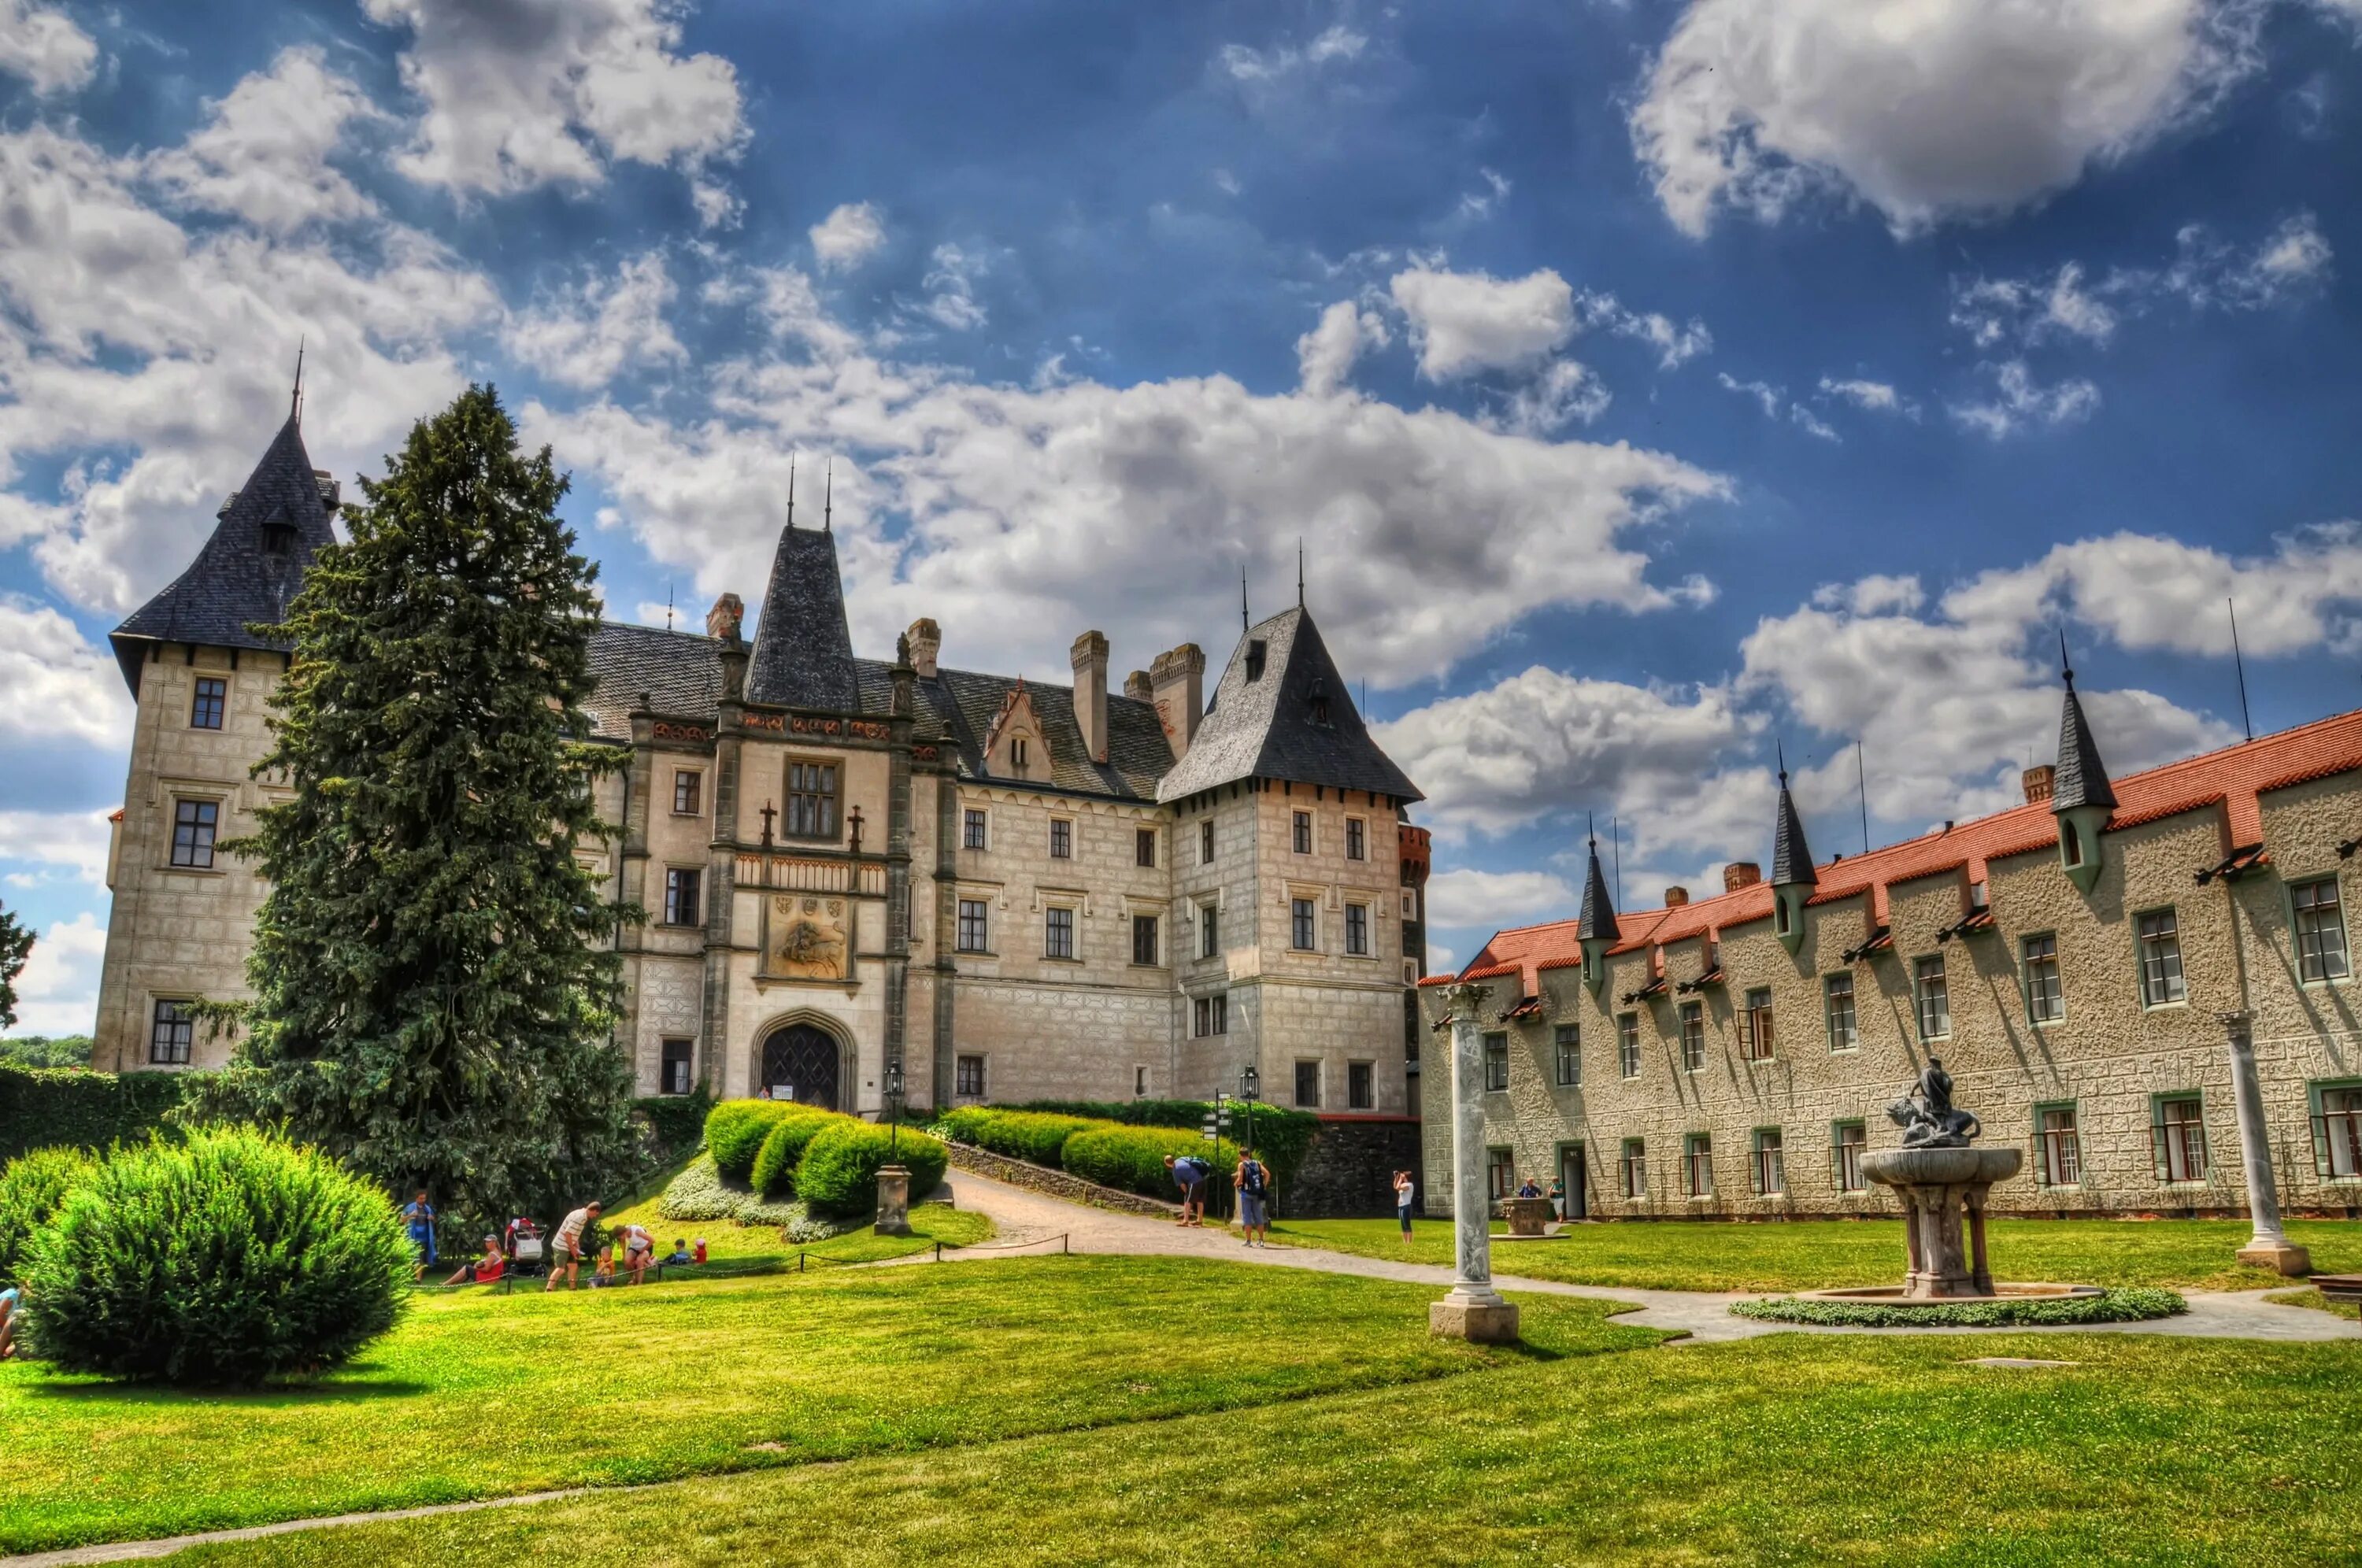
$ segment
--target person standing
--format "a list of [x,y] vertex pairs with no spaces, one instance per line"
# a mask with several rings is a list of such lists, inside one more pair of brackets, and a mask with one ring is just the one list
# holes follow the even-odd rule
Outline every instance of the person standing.
[[402,1214],[415,1256],[414,1278],[423,1278],[427,1269],[437,1262],[435,1233],[436,1211],[430,1201],[427,1189],[420,1188],[411,1204],[405,1207]]
[[579,1264],[589,1249],[602,1205],[594,1200],[566,1214],[552,1242],[550,1261],[545,1293],[555,1289],[562,1274],[569,1291],[577,1288]]
[[1553,1213],[1558,1220],[1563,1222],[1568,1219],[1567,1205],[1567,1187],[1562,1172],[1553,1177],[1548,1191],[1548,1196],[1552,1205]]
[[1256,1158],[1255,1149],[1250,1147],[1243,1151],[1233,1174],[1233,1183],[1236,1192],[1240,1222],[1245,1232],[1245,1246],[1267,1245],[1269,1178],[1267,1168]]
[[1393,1186],[1402,1240],[1407,1244],[1413,1238],[1412,1213],[1415,1191],[1415,1182],[1411,1171],[1405,1169],[1395,1172]]

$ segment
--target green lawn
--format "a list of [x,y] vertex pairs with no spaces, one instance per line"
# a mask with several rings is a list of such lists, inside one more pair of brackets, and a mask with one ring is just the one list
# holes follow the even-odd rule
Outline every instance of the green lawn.
[[711,1261],[731,1265],[792,1261],[801,1252],[812,1262],[850,1263],[870,1262],[930,1250],[939,1241],[949,1246],[971,1246],[988,1242],[996,1232],[992,1221],[981,1213],[956,1209],[944,1203],[922,1203],[911,1209],[911,1237],[878,1237],[866,1220],[848,1232],[824,1241],[802,1245],[783,1240],[778,1225],[742,1226],[732,1220],[679,1221],[661,1217],[660,1191],[602,1218],[603,1228],[638,1222],[656,1239],[659,1257],[668,1254],[674,1242],[705,1238]]
[[2273,1301],[2323,1311],[2351,1320],[2362,1320],[2362,1307],[2350,1300],[2331,1300],[2316,1289],[2307,1286],[2302,1288],[2273,1292],[2268,1298]]
[[1472,1373],[1509,1362],[1657,1343],[1658,1334],[1609,1324],[1604,1303],[1550,1300],[1529,1305],[1529,1351],[1487,1351],[1426,1336],[1429,1288],[1199,1261],[1051,1257],[957,1264],[857,1268],[561,1295],[458,1293],[423,1297],[407,1321],[357,1364],[315,1385],[215,1397],[107,1385],[13,1361],[0,1368],[0,1551],[21,1551],[588,1484],[629,1483],[1134,1422]]
[[[1494,1244],[1492,1261],[1495,1273],[1615,1287],[1744,1291],[1805,1289],[1901,1280],[1906,1255],[1899,1220],[1745,1223],[1700,1221],[1603,1223],[1570,1227],[1562,1239]],[[1995,1275],[2003,1279],[2246,1290],[2287,1284],[2279,1275],[2236,1265],[2233,1253],[2252,1233],[2245,1220],[1995,1220],[1989,1223],[1989,1247]],[[1415,1220],[1415,1239],[1406,1246],[1393,1220],[1282,1220],[1273,1228],[1274,1241],[1449,1266],[1453,1261],[1449,1220]],[[2315,1266],[2323,1272],[2362,1271],[2362,1221],[2315,1220],[2289,1222],[2290,1239],[2310,1247]]]
[[[2362,1345],[2259,1345],[2121,1335],[1997,1335],[1936,1339],[1778,1336],[1739,1343],[1529,1364],[1407,1388],[1331,1396],[1274,1408],[682,1484],[638,1494],[204,1548],[187,1559],[198,1564],[442,1568],[535,1560],[647,1568],[745,1562],[1929,1562],[1991,1563],[2350,1562],[2362,1495],[2351,1441],[2362,1424]],[[2073,1361],[2067,1369],[2001,1370],[1971,1364],[1994,1353]]]

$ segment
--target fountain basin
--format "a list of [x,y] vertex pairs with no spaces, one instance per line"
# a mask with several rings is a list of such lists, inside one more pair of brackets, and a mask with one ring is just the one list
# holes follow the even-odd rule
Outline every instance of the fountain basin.
[[1972,1147],[1968,1146],[1885,1150],[1864,1153],[1860,1158],[1860,1171],[1868,1180],[1889,1187],[1941,1187],[1975,1183],[1988,1186],[2015,1175],[2023,1165],[2024,1150],[2012,1146]]

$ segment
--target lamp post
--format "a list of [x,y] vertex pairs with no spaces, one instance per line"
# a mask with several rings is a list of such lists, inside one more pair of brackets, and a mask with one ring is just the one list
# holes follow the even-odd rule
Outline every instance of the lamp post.
[[905,1236],[911,1233],[907,1216],[910,1172],[899,1164],[899,1119],[905,1094],[903,1066],[900,1057],[889,1059],[884,1069],[884,1097],[889,1120],[889,1162],[878,1170],[877,1215],[873,1231],[879,1235]]
[[1246,1105],[1246,1142],[1244,1147],[1251,1149],[1254,1147],[1253,1125],[1253,1109],[1259,1092],[1259,1072],[1252,1063],[1242,1067],[1239,1078],[1239,1098]]

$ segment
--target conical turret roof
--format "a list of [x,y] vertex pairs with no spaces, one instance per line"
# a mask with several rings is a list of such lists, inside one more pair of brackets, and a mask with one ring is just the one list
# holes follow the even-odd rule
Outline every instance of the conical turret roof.
[[1596,940],[1614,942],[1619,938],[1618,922],[1597,851],[1596,841],[1594,836],[1589,843],[1588,865],[1577,925],[1577,939],[1587,942]]
[[794,528],[791,522],[782,532],[758,624],[745,686],[746,698],[755,701],[844,712],[859,712],[858,671],[852,649],[833,531]]
[[2051,805],[2055,813],[2080,807],[2115,807],[2118,802],[2073,683],[2073,670],[2064,668],[2062,677],[2065,685],[2058,756]]
[[1815,885],[1817,881],[1813,857],[1789,787],[1787,772],[1783,765],[1780,771],[1771,886]]

